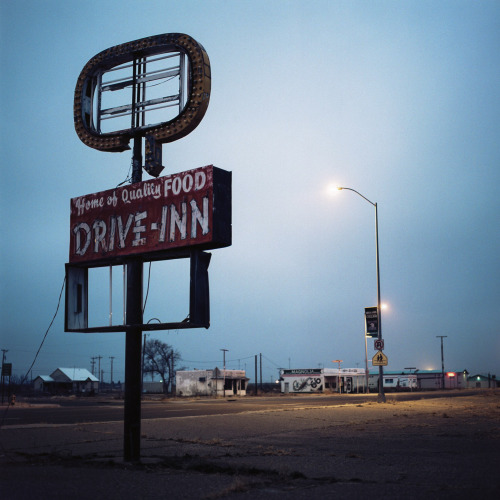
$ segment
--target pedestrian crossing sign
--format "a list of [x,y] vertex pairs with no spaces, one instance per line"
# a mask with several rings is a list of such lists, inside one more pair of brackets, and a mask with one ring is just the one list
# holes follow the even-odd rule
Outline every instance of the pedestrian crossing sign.
[[372,361],[372,365],[375,366],[387,366],[388,364],[388,359],[386,355],[380,350],[373,356]]

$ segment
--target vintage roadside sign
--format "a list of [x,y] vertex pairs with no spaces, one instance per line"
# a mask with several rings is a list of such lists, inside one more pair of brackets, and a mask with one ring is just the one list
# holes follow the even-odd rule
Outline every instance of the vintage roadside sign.
[[387,366],[388,364],[388,359],[386,355],[380,350],[373,356],[372,361],[372,365],[375,366]]
[[231,173],[210,165],[204,167],[71,199],[69,262],[73,264],[88,263],[101,264],[129,256],[140,255],[149,260],[164,258],[173,251],[195,247],[204,250],[231,246]]
[[306,375],[321,374],[321,369],[284,369],[283,372],[284,375]]
[[[197,127],[207,110],[211,89],[211,74],[209,58],[203,47],[188,35],[177,33],[168,33],[129,42],[106,49],[90,59],[81,72],[75,88],[74,121],[76,133],[84,144],[99,151],[118,152],[128,150],[133,141],[131,185],[75,198],[71,202],[69,262],[66,267],[65,331],[127,331],[125,352],[124,460],[136,462],[140,460],[141,422],[141,347],[142,331],[149,329],[150,321],[144,324],[143,277],[143,263],[147,261],[190,258],[190,284],[189,315],[179,322],[163,324],[159,318],[156,329],[168,329],[209,327],[209,292],[208,271],[211,255],[203,250],[231,246],[231,174],[212,165],[158,178],[163,169],[161,144],[175,141],[187,135]],[[110,266],[110,323],[108,327],[89,327],[88,289],[89,285],[88,268]],[[111,301],[112,266],[124,264],[124,316],[122,325],[113,325]],[[146,165],[142,165],[142,140],[146,141]],[[142,168],[156,179],[142,182]]]

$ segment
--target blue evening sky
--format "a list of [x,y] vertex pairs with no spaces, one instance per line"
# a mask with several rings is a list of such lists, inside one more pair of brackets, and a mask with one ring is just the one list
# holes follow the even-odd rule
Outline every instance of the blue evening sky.
[[[254,355],[262,353],[265,382],[276,378],[279,368],[336,367],[331,360],[343,359],[342,367],[365,367],[363,307],[376,305],[374,207],[352,192],[329,193],[328,185],[351,187],[379,205],[381,297],[388,306],[382,319],[388,370],[441,368],[440,335],[444,335],[445,369],[499,375],[500,227],[498,192],[500,184],[500,3],[496,1],[344,1],[224,0],[144,1],[2,0],[0,7],[2,181],[0,185],[1,262],[0,343],[18,376],[28,369],[56,309],[69,250],[69,199],[112,188],[128,177],[130,153],[104,153],[88,148],[78,139],[73,126],[73,94],[78,75],[88,59],[108,47],[152,35],[175,32],[188,33],[205,47],[212,66],[212,93],[208,112],[196,131],[163,149],[165,175],[210,164],[233,172],[233,246],[211,252],[211,329],[151,333],[180,351],[185,368],[210,368],[222,365],[222,348],[226,348],[226,367],[247,369],[253,379]],[[124,379],[124,333],[81,334],[63,332],[64,299],[33,370],[33,376],[51,373],[57,366],[90,368],[90,357],[100,356],[106,382],[110,376],[110,357],[114,357],[114,381]],[[188,268],[181,262],[153,263],[145,320],[155,317],[182,319],[186,316]],[[107,270],[93,274],[91,302],[99,313],[109,294]],[[113,285],[115,317],[121,315],[119,271]],[[373,341],[368,341],[368,356],[374,356]]]

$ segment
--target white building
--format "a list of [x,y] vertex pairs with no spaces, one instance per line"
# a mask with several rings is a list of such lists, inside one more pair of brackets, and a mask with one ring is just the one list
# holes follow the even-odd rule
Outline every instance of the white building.
[[98,392],[99,388],[99,380],[87,370],[82,368],[58,368],[48,376],[46,375],[37,376],[34,382],[34,390],[38,392],[49,392],[53,394],[70,393],[87,393]]
[[[415,374],[406,374],[384,374],[383,380],[384,388],[389,389],[413,390],[418,388],[417,377]],[[370,386],[374,391],[378,390],[378,375],[376,378],[376,382],[372,388],[371,384]]]
[[468,387],[475,388],[496,388],[500,386],[497,380],[495,375],[488,374],[488,375],[477,374],[472,376],[468,377],[467,381],[468,383]]
[[339,370],[338,368],[315,368],[311,369],[285,369],[281,371],[280,381],[282,393],[320,393],[328,391],[331,392],[356,393],[365,392],[366,382],[365,370],[357,368],[343,368]]
[[245,396],[247,384],[249,379],[247,378],[244,370],[221,370],[217,368],[212,370],[176,371],[176,396],[236,396]]

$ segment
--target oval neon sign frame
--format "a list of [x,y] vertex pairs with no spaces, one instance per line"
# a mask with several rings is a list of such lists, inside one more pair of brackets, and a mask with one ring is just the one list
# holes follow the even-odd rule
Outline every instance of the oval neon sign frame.
[[[79,75],[75,89],[74,102],[74,123],[76,132],[82,142],[88,146],[101,151],[120,152],[130,149],[129,142],[133,137],[150,135],[159,143],[173,142],[185,136],[195,129],[201,121],[208,107],[211,89],[211,75],[209,58],[203,46],[187,35],[179,33],[171,33],[153,36],[129,42],[106,49],[89,60]],[[144,58],[173,52],[183,53],[188,57],[190,67],[186,102],[181,112],[173,119],[150,126],[134,127],[102,134],[95,126],[92,114],[97,85],[102,74],[118,66]]]

